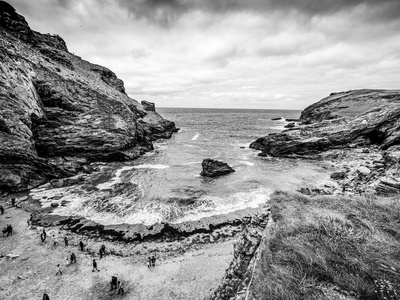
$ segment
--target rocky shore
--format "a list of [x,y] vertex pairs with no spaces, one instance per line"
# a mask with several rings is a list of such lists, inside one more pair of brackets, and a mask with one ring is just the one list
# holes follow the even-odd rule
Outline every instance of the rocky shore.
[[[22,16],[4,1],[0,1],[0,151],[0,190],[2,194],[19,193],[13,195],[23,210],[7,206],[7,217],[14,218],[17,235],[2,245],[0,254],[21,251],[12,263],[2,256],[0,263],[11,275],[2,279],[7,285],[0,292],[9,297],[15,296],[15,287],[22,289],[24,299],[28,299],[33,289],[53,285],[57,287],[54,291],[60,299],[70,296],[75,299],[105,299],[108,288],[109,275],[119,270],[126,278],[127,288],[136,291],[140,299],[247,299],[255,270],[259,263],[267,240],[274,208],[267,203],[262,207],[177,224],[161,223],[148,226],[141,224],[103,225],[81,217],[53,215],[55,209],[64,203],[51,198],[49,207],[43,209],[30,195],[20,193],[39,186],[42,190],[87,184],[87,174],[96,171],[95,162],[123,161],[132,160],[153,149],[153,140],[170,137],[177,129],[173,122],[163,119],[157,112],[154,104],[148,101],[136,102],[126,94],[123,82],[110,69],[92,64],[69,52],[61,37],[33,31]],[[305,109],[298,120],[293,118],[287,130],[257,139],[249,147],[261,151],[260,155],[296,159],[322,160],[330,164],[333,170],[331,177],[340,187],[299,187],[299,192],[307,196],[297,201],[309,201],[308,196],[323,195],[355,195],[374,194],[384,196],[398,195],[400,191],[400,91],[374,90],[357,90],[332,94]],[[53,271],[36,257],[49,259],[53,267],[67,254],[66,249],[57,252],[38,245],[38,233],[44,228],[74,241],[83,240],[87,249],[78,258],[89,265],[92,258],[97,256],[101,243],[106,245],[107,257],[104,263],[108,271],[88,280],[87,267],[70,271],[67,283],[85,282],[82,286],[72,290],[53,278]],[[203,164],[204,175],[211,176],[234,172],[227,164],[206,160]],[[160,270],[149,273],[144,263],[150,254],[155,254],[162,263]],[[31,224],[26,231],[24,218],[28,218]],[[27,277],[34,281],[34,286],[27,282]],[[230,249],[233,244],[233,258]],[[193,290],[186,290],[194,284]]]
[[341,187],[341,192],[358,193],[375,193],[381,195],[394,195],[400,193],[399,183],[400,179],[399,167],[400,149],[400,90],[356,90],[347,92],[335,93],[308,107],[301,114],[301,122],[299,126],[274,134],[259,138],[249,146],[254,149],[261,150],[260,156],[269,156],[291,158],[318,159],[330,162],[337,170],[330,176],[337,181]]
[[19,15],[12,6],[4,1],[0,1],[0,150],[0,193],[18,192],[28,190],[53,179],[69,177],[81,173],[91,172],[90,162],[99,161],[121,161],[132,160],[153,148],[152,141],[162,138],[168,138],[177,130],[174,123],[164,119],[156,112],[154,104],[146,101],[139,103],[126,94],[123,82],[115,73],[104,67],[90,63],[69,52],[66,43],[59,35],[42,34],[31,29],[23,16]]

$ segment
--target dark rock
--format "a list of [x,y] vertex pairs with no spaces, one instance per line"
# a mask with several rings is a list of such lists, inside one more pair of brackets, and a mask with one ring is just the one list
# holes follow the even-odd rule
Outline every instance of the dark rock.
[[346,178],[346,171],[338,171],[333,173],[332,173],[330,177],[335,180],[341,180]]
[[203,171],[199,174],[202,176],[211,177],[215,177],[228,174],[236,171],[232,168],[226,163],[220,161],[209,159],[204,159],[202,163],[202,167]]
[[379,183],[376,188],[376,191],[378,195],[384,196],[388,197],[400,194],[400,180],[393,178],[382,177],[381,179],[380,177]]
[[281,117],[278,117],[270,119],[274,121],[281,120],[283,119]]
[[141,102],[141,103],[143,107],[144,110],[147,111],[155,111],[155,104],[144,100],[142,101]]
[[287,128],[294,128],[295,127],[295,123],[291,122],[292,123],[289,123],[283,127]]
[[[123,241],[127,242],[148,240],[163,239],[170,237],[180,239],[197,234],[209,234],[215,232],[215,230],[224,228],[229,226],[231,227],[238,226],[252,222],[252,216],[260,209],[247,209],[230,214],[213,216],[199,220],[180,223],[176,224],[160,223],[149,226],[141,224],[131,224],[103,225],[86,219],[82,217],[60,216],[51,214],[54,208],[58,206],[58,203],[54,203],[51,207],[32,213],[31,218],[32,224],[36,226],[63,226],[71,231],[98,237],[99,236],[106,239],[116,241]],[[231,236],[235,234],[235,230],[223,232],[213,238],[217,239],[226,236]],[[253,223],[259,226],[264,226],[262,215],[259,211],[260,219],[254,219]]]
[[288,118],[285,120],[288,122],[300,122],[301,120],[302,119]]

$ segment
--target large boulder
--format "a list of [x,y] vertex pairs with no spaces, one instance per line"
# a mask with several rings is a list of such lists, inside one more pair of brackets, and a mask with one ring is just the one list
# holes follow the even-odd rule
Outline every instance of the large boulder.
[[236,171],[232,168],[226,163],[216,160],[211,159],[207,158],[209,159],[204,159],[202,163],[202,167],[203,171],[199,174],[202,176],[209,177],[215,177],[228,174]]

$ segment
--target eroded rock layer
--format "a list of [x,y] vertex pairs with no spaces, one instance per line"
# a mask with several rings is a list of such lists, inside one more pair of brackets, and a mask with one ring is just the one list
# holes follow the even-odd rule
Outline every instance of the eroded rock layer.
[[43,34],[33,31],[29,26],[24,17],[20,15],[6,2],[0,0],[0,170],[0,192],[15,192],[30,189],[50,179],[65,177],[88,171],[87,163],[94,161],[121,161],[134,159],[152,148],[152,141],[161,138],[169,138],[176,129],[174,123],[164,119],[154,110],[147,109],[152,103],[146,103],[145,109],[141,104],[127,96],[123,82],[110,69],[90,63],[69,52],[63,39],[57,35]]
[[312,155],[330,149],[344,147],[351,145],[365,145],[374,144],[378,145],[383,149],[387,149],[392,146],[400,143],[400,90],[357,90],[340,93],[335,93],[308,107],[301,113],[301,120],[305,123],[313,123],[308,126],[304,126],[276,134],[272,134],[258,139],[249,146],[252,148],[260,150],[266,155],[279,156]]
[[260,156],[300,157],[315,158],[331,161],[338,166],[338,170],[331,175],[332,179],[337,180],[342,187],[342,192],[351,191],[359,193],[372,192],[382,195],[400,194],[399,146],[400,142],[400,90],[357,90],[340,93],[335,93],[308,107],[301,114],[302,125],[298,127],[278,133],[269,135],[258,139],[250,145],[251,148],[261,150]]

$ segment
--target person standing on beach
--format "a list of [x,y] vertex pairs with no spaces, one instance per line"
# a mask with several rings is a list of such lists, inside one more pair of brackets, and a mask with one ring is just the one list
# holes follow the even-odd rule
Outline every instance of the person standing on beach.
[[60,266],[58,263],[57,268],[56,277],[58,274],[62,275],[62,271]]
[[43,237],[42,244],[45,243],[47,236],[47,234],[44,228],[42,232]]
[[100,271],[97,267],[97,263],[95,259],[93,259],[93,267],[92,271],[93,273],[96,269],[98,272]]
[[53,247],[54,245],[56,247],[58,243],[57,239],[53,233],[52,238]]
[[64,239],[65,247],[68,247],[68,239],[65,235]]
[[72,252],[70,257],[71,263],[71,264],[76,263],[76,254],[75,256],[74,252]]
[[116,289],[117,289],[117,279],[118,279],[115,273],[111,278],[111,284],[110,282],[111,286],[111,290]]
[[80,241],[79,244],[81,251],[84,251],[84,245],[82,241]]
[[124,290],[123,283],[120,281],[118,281],[117,290],[117,294],[125,295],[124,294]]
[[4,209],[2,205],[0,205],[0,212],[2,216],[4,213]]
[[154,268],[155,267],[156,257],[153,255],[151,258],[151,266]]
[[105,254],[105,246],[106,245],[102,244],[99,250],[100,259],[102,259],[102,258]]
[[13,235],[13,229],[10,223],[8,226],[7,224],[7,237],[11,235]]
[[148,260],[147,265],[149,269],[152,265],[152,262],[151,257],[148,257]]

